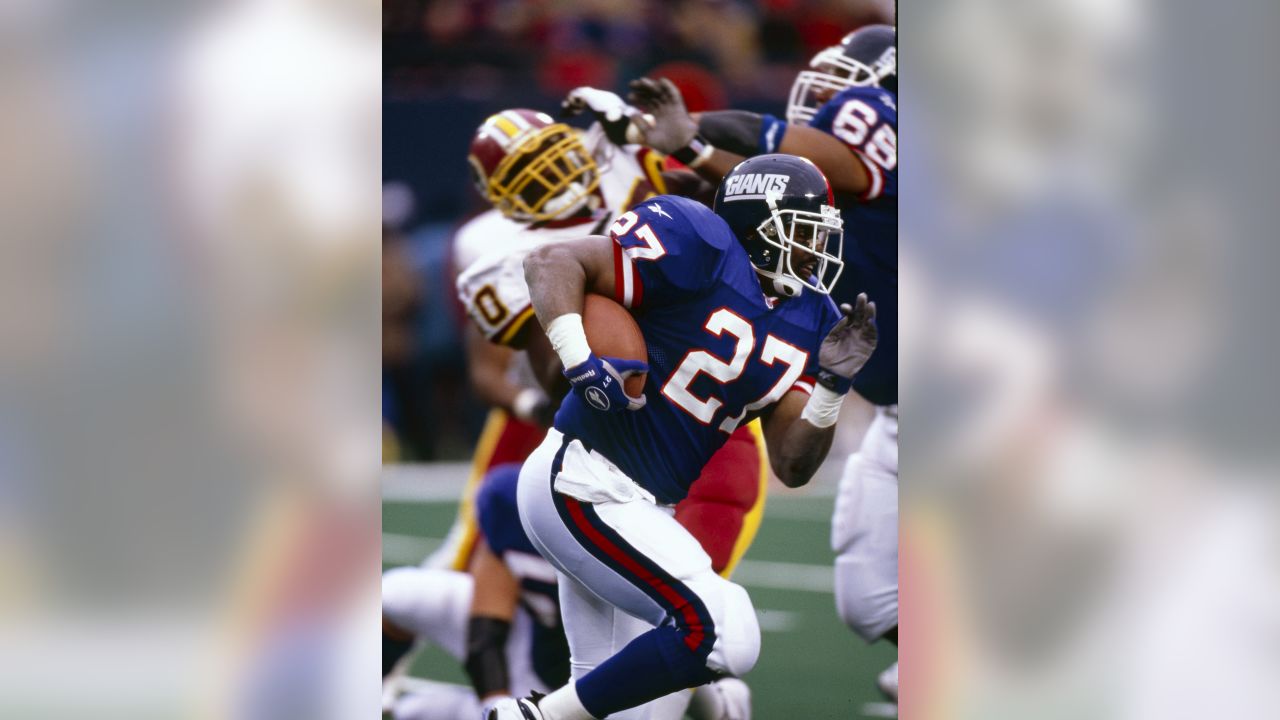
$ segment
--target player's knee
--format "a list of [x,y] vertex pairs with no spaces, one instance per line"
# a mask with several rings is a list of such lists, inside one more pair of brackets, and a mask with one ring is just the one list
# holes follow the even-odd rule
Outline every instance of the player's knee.
[[836,610],[841,620],[865,641],[870,643],[876,641],[898,623],[897,586],[876,588],[851,582],[841,582],[839,566],[837,568],[837,578],[835,598]]
[[740,676],[750,671],[758,660],[761,642],[760,631],[754,608],[746,590],[740,586],[717,576],[712,576],[715,580],[706,580],[707,584],[715,586],[715,592],[709,593],[714,599],[710,601],[710,608],[716,627],[715,643],[707,659],[707,667],[719,673]]

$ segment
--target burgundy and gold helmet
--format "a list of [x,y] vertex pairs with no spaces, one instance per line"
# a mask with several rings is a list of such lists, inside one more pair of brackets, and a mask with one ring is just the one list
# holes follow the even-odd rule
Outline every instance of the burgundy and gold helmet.
[[520,222],[532,223],[568,217],[590,203],[599,182],[599,170],[594,160],[580,139],[577,131],[562,123],[555,123],[548,114],[526,109],[509,109],[491,116],[478,128],[470,146],[468,157],[477,191],[507,217]]

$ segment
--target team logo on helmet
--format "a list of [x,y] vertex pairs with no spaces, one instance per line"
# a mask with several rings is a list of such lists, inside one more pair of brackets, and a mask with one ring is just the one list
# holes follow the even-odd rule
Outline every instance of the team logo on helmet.
[[791,155],[773,154],[757,156],[743,161],[726,175],[717,190],[714,209],[743,244],[758,275],[778,296],[793,297],[807,289],[822,294],[830,294],[842,271],[843,222],[839,212],[831,203],[830,186],[822,172],[809,160]]
[[519,222],[540,222],[568,217],[594,202],[600,171],[593,156],[582,141],[580,132],[562,123],[555,122],[546,113],[514,108],[490,116],[478,129],[472,141],[468,158],[473,181],[481,195],[508,217]]
[[752,199],[764,199],[767,193],[783,194],[791,177],[785,174],[769,173],[744,173],[726,178],[724,193],[725,201]]

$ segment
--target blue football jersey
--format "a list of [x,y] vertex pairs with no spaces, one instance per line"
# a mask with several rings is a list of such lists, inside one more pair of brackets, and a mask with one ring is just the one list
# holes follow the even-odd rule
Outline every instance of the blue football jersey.
[[556,416],[555,427],[606,457],[662,502],[672,504],[681,500],[710,458],[735,429],[794,387],[811,390],[818,368],[818,347],[840,315],[830,298],[808,290],[795,298],[776,301],[765,296],[745,250],[724,221],[702,204],[677,196],[657,196],[620,215],[609,231],[614,240],[616,299],[631,310],[647,343],[649,370],[644,389],[648,404],[641,410],[607,414],[592,409],[574,393],[567,395]]
[[871,87],[853,87],[841,91],[819,109],[809,125],[843,141],[866,168],[871,180],[869,189],[861,195],[835,193],[835,202],[844,219],[845,241],[843,251],[845,271],[831,296],[839,303],[853,303],[858,293],[864,292],[877,304],[878,348],[855,379],[854,390],[878,406],[897,403],[897,240],[898,226],[897,119],[896,96],[887,90]]

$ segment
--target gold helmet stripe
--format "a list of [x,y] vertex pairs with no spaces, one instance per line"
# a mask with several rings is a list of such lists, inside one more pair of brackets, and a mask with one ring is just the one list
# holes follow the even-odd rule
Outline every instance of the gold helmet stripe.
[[512,122],[517,127],[521,130],[528,130],[531,126],[526,119],[522,117],[519,113],[512,111],[504,111],[498,115],[500,117],[505,118]]
[[494,133],[494,138],[504,149],[508,148],[512,140],[521,132],[519,127],[509,119],[500,114],[491,118],[491,126],[500,131],[500,133]]

